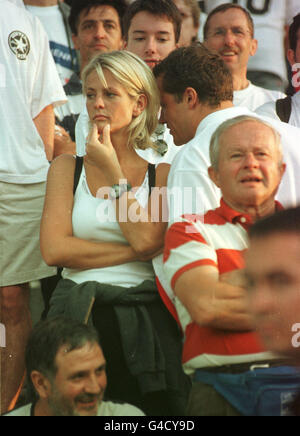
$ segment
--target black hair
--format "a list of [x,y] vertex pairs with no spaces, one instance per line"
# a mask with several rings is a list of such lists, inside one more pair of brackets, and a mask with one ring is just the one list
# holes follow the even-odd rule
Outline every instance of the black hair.
[[128,6],[125,0],[77,0],[72,3],[71,10],[69,18],[69,23],[71,30],[73,34],[77,35],[78,29],[79,17],[82,11],[86,11],[87,15],[91,9],[95,7],[105,5],[113,7],[117,11],[119,18],[121,29],[123,34],[122,20]]
[[59,350],[62,346],[66,346],[68,352],[81,348],[87,343],[99,343],[99,338],[95,329],[86,325],[80,323],[76,321],[63,317],[56,317],[56,318],[40,322],[34,328],[30,336],[27,344],[25,356],[27,377],[28,397],[28,401],[33,401],[37,396],[31,380],[31,375],[32,371],[38,371],[52,381],[55,376],[57,371],[56,362],[56,357]]
[[274,234],[279,233],[287,233],[300,234],[300,207],[296,207],[298,208],[294,208],[283,210],[256,222],[250,229],[250,238],[258,238],[267,237]]
[[289,42],[290,48],[294,51],[296,51],[298,38],[297,37],[298,30],[300,29],[300,13],[294,17],[293,20],[292,24],[290,25],[289,32]]
[[196,90],[200,102],[207,104],[212,107],[217,107],[224,101],[233,101],[233,85],[232,76],[228,68],[221,57],[216,53],[211,51],[202,44],[196,43],[188,47],[183,47],[173,51],[170,55],[154,68],[154,74],[157,78],[161,76],[163,89],[166,92],[175,96],[177,101],[180,102],[186,89],[190,87]]
[[176,44],[179,40],[181,31],[182,18],[180,13],[177,7],[172,0],[136,0],[129,6],[123,18],[124,38],[128,41],[128,34],[131,23],[134,16],[140,12],[147,12],[156,16],[166,16],[173,24]]

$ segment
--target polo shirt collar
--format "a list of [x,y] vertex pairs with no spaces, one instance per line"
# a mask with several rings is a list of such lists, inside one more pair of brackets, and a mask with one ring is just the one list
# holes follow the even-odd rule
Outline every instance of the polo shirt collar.
[[[218,209],[218,213],[228,222],[232,223],[233,224],[241,224],[247,231],[254,223],[253,219],[250,215],[243,213],[239,212],[233,209],[225,202],[223,198],[222,197],[220,208]],[[277,212],[284,209],[282,205],[279,202],[275,201],[275,205],[276,211]]]

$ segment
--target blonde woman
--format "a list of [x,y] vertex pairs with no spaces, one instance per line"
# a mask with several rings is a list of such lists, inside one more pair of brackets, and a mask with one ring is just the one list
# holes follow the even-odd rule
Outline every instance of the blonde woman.
[[68,155],[62,156],[53,162],[49,174],[45,205],[41,228],[41,249],[47,264],[63,267],[63,279],[59,284],[51,301],[50,317],[62,314],[87,322],[93,322],[99,333],[107,364],[108,387],[105,395],[111,399],[125,401],[140,407],[147,415],[166,415],[183,414],[189,384],[181,369],[181,339],[176,325],[161,301],[157,291],[151,259],[161,252],[167,224],[162,218],[165,201],[161,195],[154,199],[155,191],[151,189],[166,187],[169,166],[165,164],[155,167],[140,157],[136,151],[153,147],[150,137],[154,131],[158,120],[159,96],[154,76],[146,64],[133,54],[121,51],[102,54],[92,60],[82,73],[83,83],[91,125],[90,133],[87,139],[86,152],[83,162]]

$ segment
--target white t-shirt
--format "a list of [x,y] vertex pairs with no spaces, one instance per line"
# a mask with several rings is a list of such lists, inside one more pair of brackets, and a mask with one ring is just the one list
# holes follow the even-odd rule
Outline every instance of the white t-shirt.
[[[293,17],[300,12],[300,5],[299,0],[238,0],[231,3],[236,3],[249,10],[254,21],[255,31],[255,37],[258,41],[258,50],[254,57],[251,57],[248,66],[248,70],[253,71],[266,71],[276,74],[284,80],[287,80],[284,47],[284,26],[291,24]],[[223,0],[205,0],[205,9],[209,14],[215,7],[228,2]]]
[[[139,409],[134,406],[125,403],[121,404],[111,402],[107,402],[103,401],[99,407],[97,416],[116,416],[120,417],[125,416],[145,416],[145,414]],[[31,417],[32,411],[32,404],[23,407],[9,413],[4,416],[11,417]]]
[[204,40],[204,28],[207,17],[207,14],[201,11],[200,18],[200,24],[198,34],[198,40],[201,42],[205,41]]
[[0,17],[0,129],[1,133],[0,144],[0,181],[8,183],[23,184],[29,184],[45,182],[49,166],[47,161],[42,140],[39,135],[33,121],[42,111],[46,106],[61,104],[67,100],[60,82],[53,59],[50,52],[48,38],[40,22],[26,11],[6,0],[0,0],[0,9],[5,11]]
[[[145,150],[141,150],[137,149],[136,151],[138,155],[148,162],[153,164],[158,165],[162,163],[171,164],[177,153],[180,151],[181,147],[176,147],[173,141],[173,137],[170,133],[169,129],[165,128],[163,136],[164,141],[168,144],[168,149],[167,153],[163,157],[154,150],[155,149],[149,148]],[[87,110],[85,105],[83,110],[80,115],[77,121],[75,130],[76,144],[77,156],[84,156],[86,153],[86,141],[89,131],[89,118]]]
[[254,85],[249,81],[249,86],[242,90],[234,91],[234,97],[233,102],[235,106],[246,107],[251,111],[255,111],[259,107],[265,103],[286,97],[286,95],[279,91],[270,90]]
[[23,0],[7,0],[19,7],[25,8],[25,6]]
[[[48,36],[50,44],[50,49],[52,54],[63,86],[67,83],[74,72],[76,72],[75,69],[79,70],[76,51],[72,41],[70,38],[70,47],[69,43],[62,13],[61,13],[58,5],[42,7],[26,5],[26,9],[35,16],[39,18]],[[72,57],[77,64],[72,68]],[[72,56],[70,51],[70,50],[72,50]]]
[[[292,98],[292,104],[291,113],[289,121],[289,124],[298,128],[300,128],[300,92],[297,92]],[[276,120],[280,120],[280,119],[277,114],[276,109],[276,102],[268,102],[257,109],[255,112],[260,115],[270,117]]]

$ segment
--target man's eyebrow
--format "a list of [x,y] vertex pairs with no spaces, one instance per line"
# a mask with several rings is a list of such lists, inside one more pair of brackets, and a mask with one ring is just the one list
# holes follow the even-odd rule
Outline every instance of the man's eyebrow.
[[93,19],[85,19],[81,22],[81,26],[88,24],[93,24],[99,22],[103,22],[107,24],[118,24],[116,20],[108,18],[104,18],[106,19],[101,19],[97,20]]
[[[162,34],[167,35],[171,34],[171,32],[167,31],[159,31],[154,33],[158,34]],[[146,34],[147,32],[148,31],[140,30],[137,30],[133,31],[133,34],[139,33]]]

